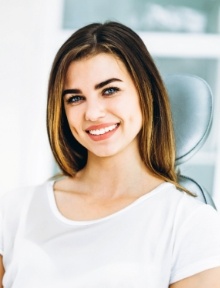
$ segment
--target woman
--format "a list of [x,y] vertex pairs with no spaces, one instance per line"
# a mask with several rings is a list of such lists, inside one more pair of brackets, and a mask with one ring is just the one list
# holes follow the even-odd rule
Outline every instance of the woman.
[[201,203],[192,196],[178,189],[174,165],[175,149],[170,109],[167,95],[163,83],[151,57],[139,36],[126,26],[113,22],[103,24],[91,24],[75,32],[63,45],[58,52],[53,65],[49,82],[47,123],[49,139],[54,156],[65,177],[45,183],[38,187],[22,189],[17,193],[8,193],[1,202],[1,236],[0,249],[2,256],[1,273],[4,287],[48,287],[100,287],[199,288],[220,288],[220,217],[210,206]]

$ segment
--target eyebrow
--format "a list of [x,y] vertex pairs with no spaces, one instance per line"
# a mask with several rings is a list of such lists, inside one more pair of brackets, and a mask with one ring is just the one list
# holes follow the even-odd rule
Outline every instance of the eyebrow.
[[[99,83],[94,86],[95,90],[101,89],[102,88],[110,83],[115,82],[121,82],[123,81],[117,78],[111,78],[109,79],[108,79]],[[62,96],[65,96],[67,94],[80,94],[83,92],[79,89],[67,89],[62,92]]]
[[111,78],[109,79],[104,81],[96,85],[95,86],[95,90],[97,90],[101,88],[102,88],[108,84],[112,82],[121,82],[123,81],[117,78]]

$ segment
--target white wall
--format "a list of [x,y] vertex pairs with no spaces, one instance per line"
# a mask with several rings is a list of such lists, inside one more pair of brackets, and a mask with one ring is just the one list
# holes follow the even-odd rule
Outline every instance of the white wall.
[[37,184],[45,180],[53,175],[53,163],[46,133],[46,105],[47,83],[50,67],[57,48],[59,43],[54,44],[57,34],[59,39],[59,33],[61,25],[62,7],[62,0],[0,0],[0,92],[0,97],[1,101],[0,110],[0,194],[20,186]]

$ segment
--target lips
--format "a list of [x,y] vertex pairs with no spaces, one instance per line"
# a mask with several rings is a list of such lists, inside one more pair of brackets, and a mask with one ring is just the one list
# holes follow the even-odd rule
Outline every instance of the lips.
[[103,135],[111,131],[112,131],[118,127],[120,125],[117,123],[115,124],[108,124],[110,125],[103,124],[98,126],[88,127],[90,128],[86,130],[87,133],[91,135],[98,136]]

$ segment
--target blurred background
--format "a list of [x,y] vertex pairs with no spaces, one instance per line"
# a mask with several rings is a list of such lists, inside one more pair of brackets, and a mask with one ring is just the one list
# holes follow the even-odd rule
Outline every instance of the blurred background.
[[121,22],[131,27],[142,37],[162,74],[177,73],[195,74],[203,78],[209,83],[214,95],[214,114],[213,127],[208,140],[201,150],[181,168],[183,174],[193,177],[211,193],[218,207],[220,207],[220,134],[219,130],[220,118],[220,0],[119,0],[46,0],[0,0],[0,97],[1,101],[0,110],[0,194],[21,186],[34,185],[41,183],[56,173],[57,169],[51,154],[46,133],[46,105],[47,83],[52,62],[56,52],[62,43],[78,28],[91,22],[102,22],[106,20],[113,20]]

